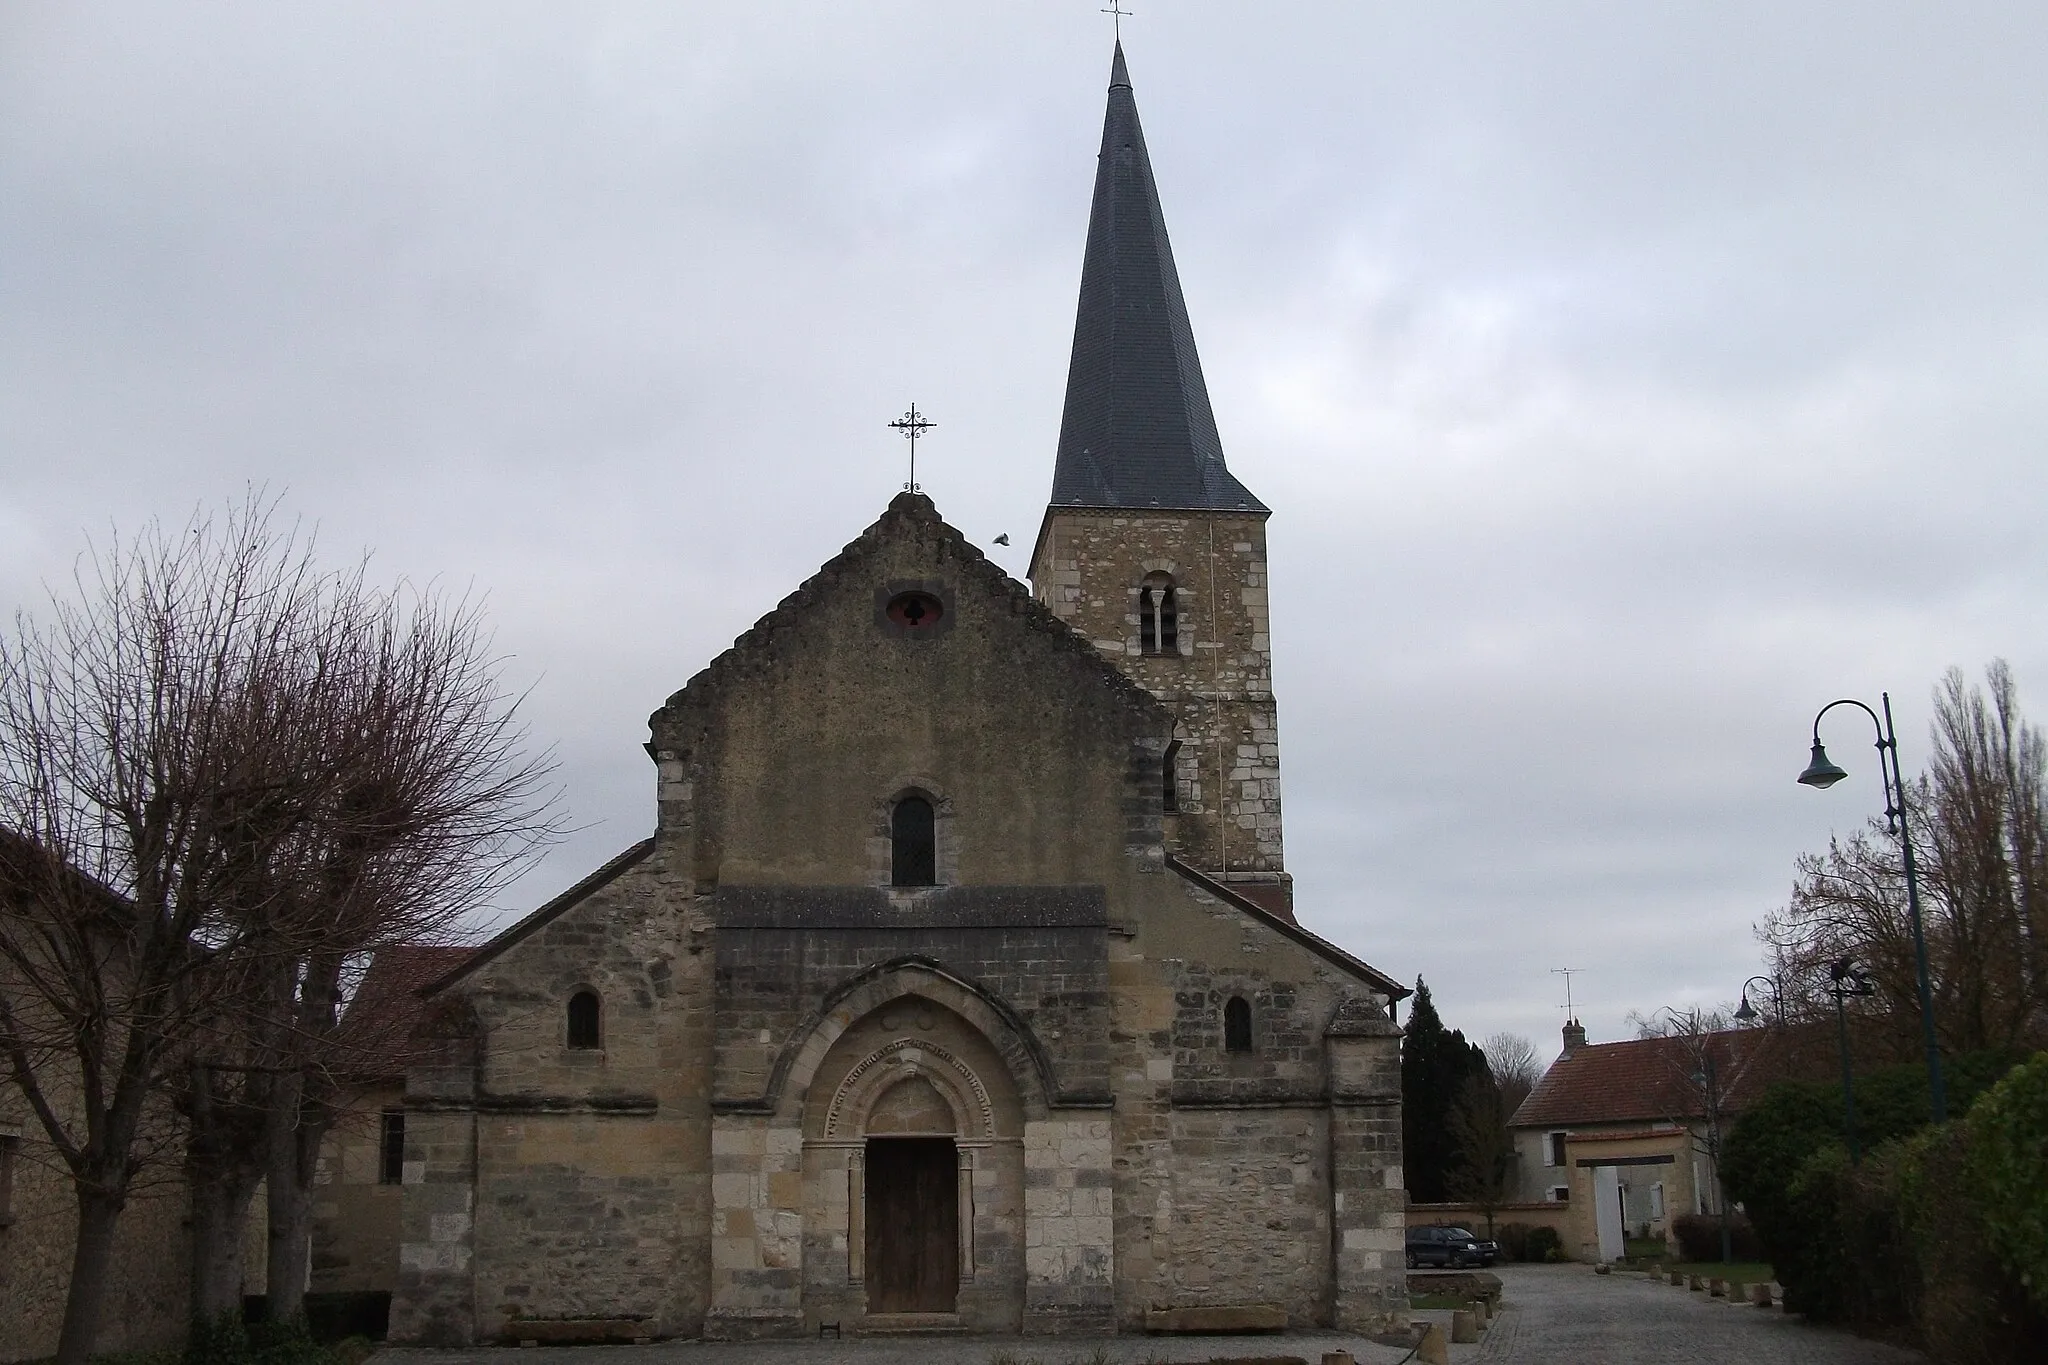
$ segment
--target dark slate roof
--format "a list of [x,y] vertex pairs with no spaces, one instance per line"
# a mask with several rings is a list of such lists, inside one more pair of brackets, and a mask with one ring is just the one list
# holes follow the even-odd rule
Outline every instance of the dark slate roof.
[[1052,495],[1051,506],[1244,510],[1268,510],[1227,470],[1175,265],[1120,43],[1114,54]]

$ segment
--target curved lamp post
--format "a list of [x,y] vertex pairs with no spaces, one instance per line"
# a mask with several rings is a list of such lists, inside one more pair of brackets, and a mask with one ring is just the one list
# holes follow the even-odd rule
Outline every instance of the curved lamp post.
[[1740,1003],[1733,1016],[1736,1021],[1746,1026],[1752,1025],[1759,1017],[1759,1012],[1749,1001],[1748,992],[1751,986],[1764,986],[1769,988],[1774,1007],[1775,1025],[1782,1032],[1784,1025],[1784,1004],[1781,991],[1774,977],[1760,975],[1751,977],[1743,983]]
[[[1935,1026],[1927,957],[1917,883],[1917,868],[1911,841],[1905,793],[1888,693],[1883,693],[1883,717],[1855,698],[1831,702],[1814,717],[1811,761],[1796,781],[1823,790],[1847,777],[1847,772],[1829,759],[1818,735],[1821,720],[1833,708],[1848,704],[1864,711],[1872,720],[1876,730],[1888,830],[1896,834],[1901,844],[1915,954],[1916,975],[1930,1092],[1932,1120],[1938,1124],[1946,1120],[1945,1092]],[[1838,1015],[1841,998],[1837,993]]]

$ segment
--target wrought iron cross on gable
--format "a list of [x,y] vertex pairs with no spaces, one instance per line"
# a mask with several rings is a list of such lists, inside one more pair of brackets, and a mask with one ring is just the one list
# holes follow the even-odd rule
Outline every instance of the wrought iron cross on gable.
[[916,445],[919,437],[936,425],[921,415],[914,402],[902,417],[887,424],[891,428],[899,430],[910,441],[910,457],[909,480],[903,487],[908,491],[921,491],[916,478]]
[[1113,18],[1114,36],[1120,42],[1120,17],[1130,17],[1133,12],[1121,9],[1121,0],[1112,0],[1112,4],[1108,7],[1103,8],[1100,12],[1111,14]]

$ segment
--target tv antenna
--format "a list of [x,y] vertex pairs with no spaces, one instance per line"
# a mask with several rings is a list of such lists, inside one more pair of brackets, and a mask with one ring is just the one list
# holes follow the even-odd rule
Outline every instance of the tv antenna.
[[1561,975],[1564,979],[1567,998],[1565,1006],[1568,1020],[1575,1020],[1571,983],[1571,977],[1584,969],[1566,968],[1551,969],[1552,974]]
[[899,430],[910,441],[909,480],[904,486],[905,490],[915,492],[920,490],[915,471],[917,440],[927,431],[936,425],[921,415],[914,402],[902,417],[887,423],[889,427]]

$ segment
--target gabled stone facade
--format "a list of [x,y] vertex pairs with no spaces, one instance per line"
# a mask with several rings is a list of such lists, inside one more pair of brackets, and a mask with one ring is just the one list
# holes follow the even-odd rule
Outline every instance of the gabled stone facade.
[[[902,494],[881,520],[653,715],[657,833],[502,936],[428,994],[426,1060],[410,1074],[397,1338],[436,1341],[539,1340],[553,1321],[609,1319],[622,1335],[797,1336],[944,1324],[1034,1333],[1135,1330],[1159,1307],[1275,1304],[1295,1323],[1372,1326],[1403,1307],[1397,1032],[1383,1007],[1397,983],[1170,856],[1164,844],[1161,763],[1174,723],[1166,708],[965,542],[919,494]],[[909,1230],[952,1278],[906,1310],[875,1302],[906,1253],[873,1224],[879,1159],[942,1153],[925,1194],[950,1222]],[[892,886],[889,808],[912,794],[937,807],[935,885]],[[600,1001],[600,1046],[571,1047],[570,1000],[587,991]],[[890,613],[905,592],[939,604],[939,620],[906,632]],[[1228,1036],[1233,999],[1249,1036]]]
[[1116,54],[1052,504],[1033,559],[1037,596],[990,563],[914,490],[652,715],[648,751],[657,765],[656,833],[509,931],[428,992],[421,1063],[408,1076],[403,1228],[393,1335],[441,1343],[689,1335],[730,1338],[943,1329],[1035,1333],[1133,1331],[1190,1309],[1251,1309],[1250,1318],[1372,1331],[1406,1312],[1398,1034],[1387,1008],[1402,986],[1296,924],[1283,859],[1266,587],[1265,508],[1224,468],[1120,50]]

